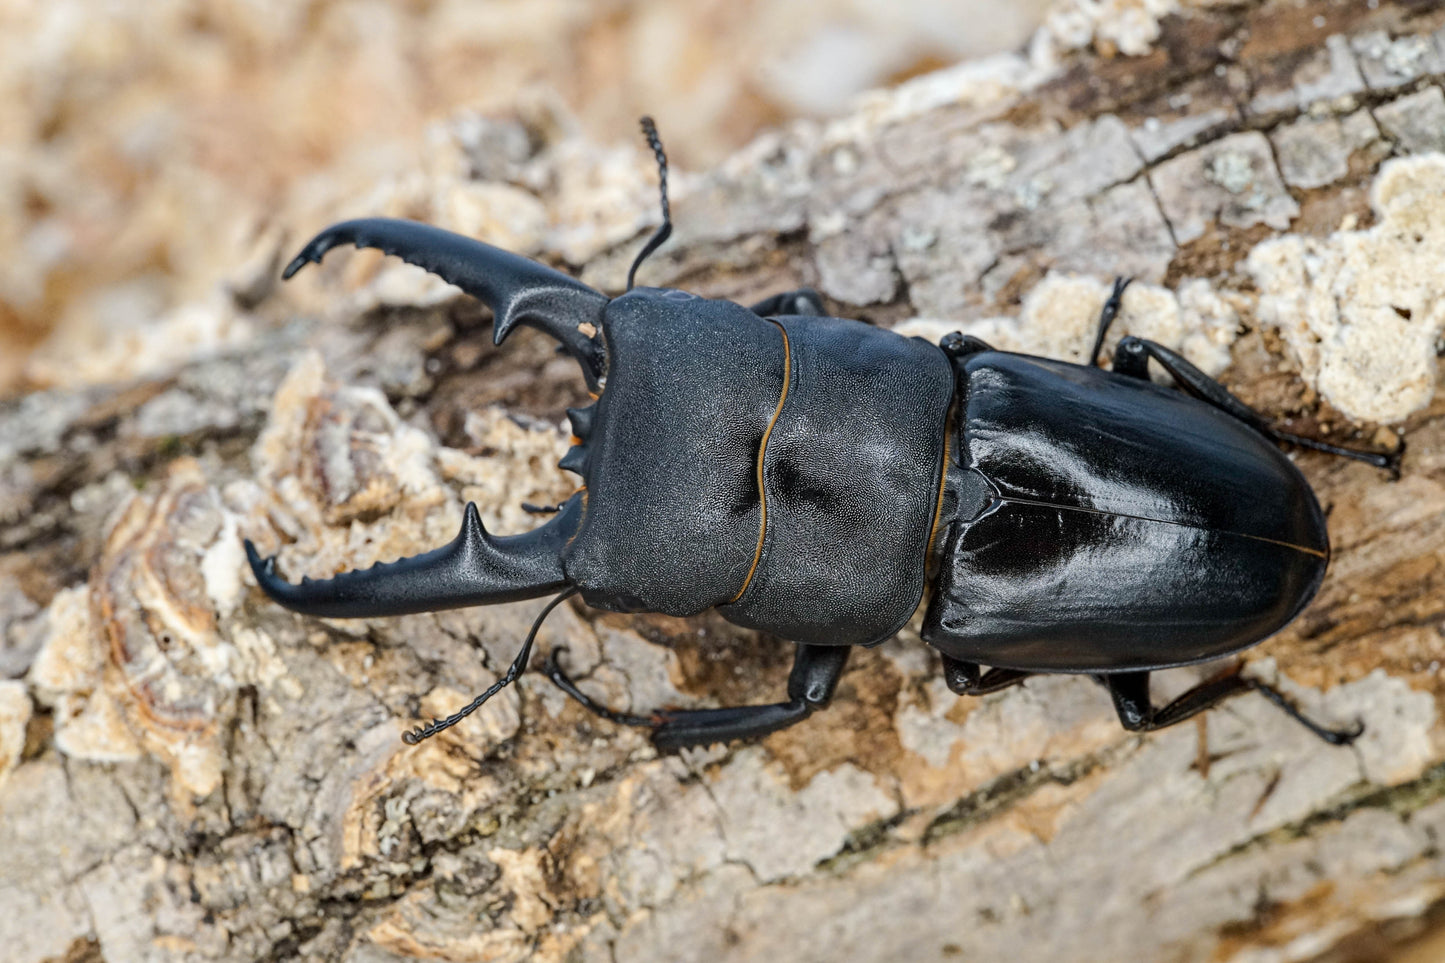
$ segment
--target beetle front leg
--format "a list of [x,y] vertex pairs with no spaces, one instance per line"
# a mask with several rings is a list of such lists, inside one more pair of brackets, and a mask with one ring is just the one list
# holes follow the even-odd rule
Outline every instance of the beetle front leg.
[[1307,718],[1279,691],[1255,679],[1236,674],[1204,682],[1187,691],[1162,708],[1153,707],[1149,694],[1149,671],[1105,675],[1098,678],[1110,691],[1121,724],[1130,731],[1155,731],[1182,722],[1241,692],[1258,691],[1289,716],[1319,738],[1332,745],[1349,745],[1364,731],[1362,722],[1346,730],[1329,729]]
[[1398,476],[1403,444],[1393,453],[1375,453],[1337,446],[1276,429],[1268,420],[1236,398],[1221,385],[1176,352],[1154,342],[1126,335],[1117,345],[1113,362],[1113,372],[1148,381],[1148,363],[1151,358],[1159,363],[1175,380],[1186,393],[1242,421],[1273,440],[1349,458],[1388,470]]
[[842,674],[851,647],[799,644],[788,682],[788,702],[764,705],[727,707],[701,710],[660,710],[645,716],[622,713],[604,706],[580,691],[557,663],[555,651],[549,659],[545,671],[555,684],[585,708],[601,717],[620,724],[651,728],[654,744],[663,750],[711,744],[766,735],[800,722],[814,711],[828,704]]
[[999,668],[991,668],[985,673],[978,664],[954,659],[944,654],[943,661],[945,682],[952,693],[962,696],[980,696],[990,694],[1017,685],[1035,673]]

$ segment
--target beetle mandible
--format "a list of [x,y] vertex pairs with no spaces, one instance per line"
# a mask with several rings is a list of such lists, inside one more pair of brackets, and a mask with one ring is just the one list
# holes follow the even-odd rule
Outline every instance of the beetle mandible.
[[[1089,674],[1107,688],[1125,728],[1145,732],[1181,722],[1241,691],[1259,691],[1319,737],[1348,744],[1362,728],[1329,729],[1304,717],[1277,690],[1239,673],[1202,683],[1162,707],[1149,700],[1150,672],[1222,658],[1254,645],[1290,622],[1318,590],[1330,556],[1324,515],[1310,486],[1277,444],[1304,446],[1395,470],[1400,456],[1342,448],[1280,431],[1173,350],[1130,335],[1119,342],[1108,372],[1096,364],[1128,281],[1116,280],[1086,366],[996,350],[976,338],[954,333],[937,344],[826,315],[819,295],[805,288],[746,307],[680,291],[632,286],[637,268],[671,233],[666,157],[652,122],[642,125],[659,166],[664,221],[631,266],[626,293],[614,299],[532,260],[420,223],[377,218],[343,222],[323,230],[287,265],[286,279],[339,244],[376,248],[424,268],[491,306],[498,345],[520,324],[546,331],[578,362],[596,403],[567,413],[578,442],[558,464],[582,478],[582,486],[546,524],[519,536],[493,537],[470,504],[457,539],[435,551],[323,580],[289,584],[246,542],[247,559],[269,597],[298,613],[328,617],[378,617],[557,595],[538,617],[506,675],[467,707],[405,735],[411,744],[455,724],[522,673],[546,613],[574,593],[596,609],[687,616],[715,607],[727,620],[798,643],[785,702],[631,715],[602,706],[575,687],[552,652],[545,671],[588,710],[619,723],[647,727],[659,748],[674,748],[762,735],[795,724],[831,700],[852,646],[880,644],[908,623],[933,579],[921,637],[941,654],[947,687],[961,696],[993,693],[1041,672]],[[1151,383],[1150,359],[1172,375],[1179,391]]]

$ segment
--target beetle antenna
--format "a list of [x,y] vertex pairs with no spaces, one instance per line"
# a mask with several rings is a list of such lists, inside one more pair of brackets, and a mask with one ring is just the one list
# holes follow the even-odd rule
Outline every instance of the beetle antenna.
[[668,165],[665,152],[652,117],[644,116],[640,121],[642,131],[649,145],[652,149],[659,168],[662,223],[637,256],[628,272],[626,289],[630,291],[634,286],[635,274],[640,264],[669,238],[672,231],[668,193]]
[[414,745],[460,722],[483,705],[488,700],[517,679],[525,670],[536,635],[546,618],[560,603],[578,592],[577,587],[571,587],[552,599],[543,609],[534,621],[521,649],[505,675],[465,707],[443,719],[433,721],[424,726],[413,729],[403,735],[403,741],[409,745]]
[[552,648],[543,670],[555,685],[589,711],[598,716],[614,723],[628,726],[656,728],[666,721],[665,715],[660,713],[644,716],[621,712],[610,708],[581,691],[560,665],[560,655],[566,651],[565,647],[560,646]]

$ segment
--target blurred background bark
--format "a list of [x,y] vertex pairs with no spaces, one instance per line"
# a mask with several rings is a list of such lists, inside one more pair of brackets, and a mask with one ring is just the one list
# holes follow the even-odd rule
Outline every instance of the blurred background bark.
[[[1445,892],[1445,753],[1437,711],[1445,646],[1445,402],[1435,396],[1445,314],[1445,11],[1432,3],[1125,1],[979,6],[765,5],[338,3],[6,6],[4,76],[24,110],[4,113],[3,319],[11,399],[0,404],[0,939],[6,960],[954,960],[1433,960]],[[1045,678],[983,700],[954,699],[915,632],[854,657],[831,709],[760,743],[659,757],[639,734],[588,717],[531,674],[461,726],[416,748],[398,739],[417,720],[449,711],[503,672],[541,602],[359,623],[298,619],[266,601],[245,570],[239,539],[252,537],[295,579],[412,554],[451,539],[469,499],[501,533],[533,524],[518,505],[563,497],[561,408],[585,397],[575,367],[526,330],[493,349],[485,310],[404,264],[340,251],[282,288],[276,270],[310,232],[348,215],[414,216],[547,261],[612,292],[657,218],[656,173],[634,125],[651,111],[675,159],[675,238],[644,267],[641,281],[745,300],[810,283],[837,313],[933,338],[960,327],[1004,347],[1079,360],[1112,275],[1135,275],[1118,328],[1172,345],[1292,430],[1357,445],[1409,444],[1400,479],[1307,452],[1296,457],[1329,512],[1335,560],[1319,596],[1298,621],[1249,656],[1317,718],[1369,726],[1352,749],[1326,748],[1255,695],[1147,738],[1122,732],[1104,693],[1084,678]],[[786,678],[789,645],[706,618],[624,617],[563,605],[541,634],[598,695],[624,708],[773,701]],[[1159,679],[1159,698],[1200,677],[1183,669]]]
[[[806,0],[800,3],[535,0],[314,0],[159,0],[153,3],[7,0],[0,13],[0,239],[0,391],[114,377],[101,367],[73,370],[76,353],[203,296],[271,231],[295,228],[277,213],[323,208],[426,162],[428,126],[464,110],[493,115],[553,103],[561,122],[601,144],[629,144],[641,113],[661,116],[675,160],[692,169],[714,163],[767,126],[793,116],[837,116],[860,92],[963,58],[1023,44],[1044,13],[1044,0],[967,0],[946,4],[868,0]],[[42,358],[27,368],[25,355],[43,344]]]

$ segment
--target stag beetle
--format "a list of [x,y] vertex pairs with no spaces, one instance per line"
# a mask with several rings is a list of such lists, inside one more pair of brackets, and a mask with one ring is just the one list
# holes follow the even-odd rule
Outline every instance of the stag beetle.
[[[626,293],[614,299],[529,259],[419,223],[370,218],[335,224],[309,242],[283,272],[286,279],[339,244],[376,248],[425,268],[492,307],[497,344],[520,324],[547,332],[578,362],[596,403],[567,411],[577,442],[560,462],[583,483],[547,523],[523,534],[498,538],[486,531],[473,504],[455,541],[432,552],[318,581],[288,583],[246,542],[255,579],[271,598],[296,612],[323,617],[377,617],[557,595],[538,617],[507,674],[461,711],[405,735],[411,744],[455,724],[522,673],[546,613],[574,593],[596,609],[687,616],[715,607],[727,620],[797,642],[786,702],[636,715],[611,710],[579,691],[552,653],[545,670],[557,685],[595,714],[649,729],[658,747],[673,748],[761,735],[795,724],[830,701],[852,646],[881,644],[907,624],[934,578],[921,636],[941,653],[947,687],[959,695],[991,694],[1039,673],[1086,673],[1108,688],[1123,726],[1145,732],[1178,723],[1243,690],[1258,690],[1320,738],[1347,745],[1362,729],[1330,730],[1302,716],[1278,691],[1238,673],[1202,683],[1161,708],[1149,699],[1150,672],[1225,657],[1255,644],[1290,622],[1318,590],[1330,556],[1325,519],[1310,486],[1276,443],[1307,447],[1394,469],[1399,457],[1342,448],[1280,431],[1173,350],[1132,336],[1120,340],[1109,372],[1096,365],[1128,281],[1115,281],[1086,366],[998,350],[958,333],[935,345],[855,321],[826,317],[819,295],[805,288],[746,307],[681,291],[632,286],[637,268],[670,234],[666,158],[651,120],[642,126],[659,164],[664,222],[631,266]],[[1152,358],[1183,391],[1153,385],[1146,370]]]

